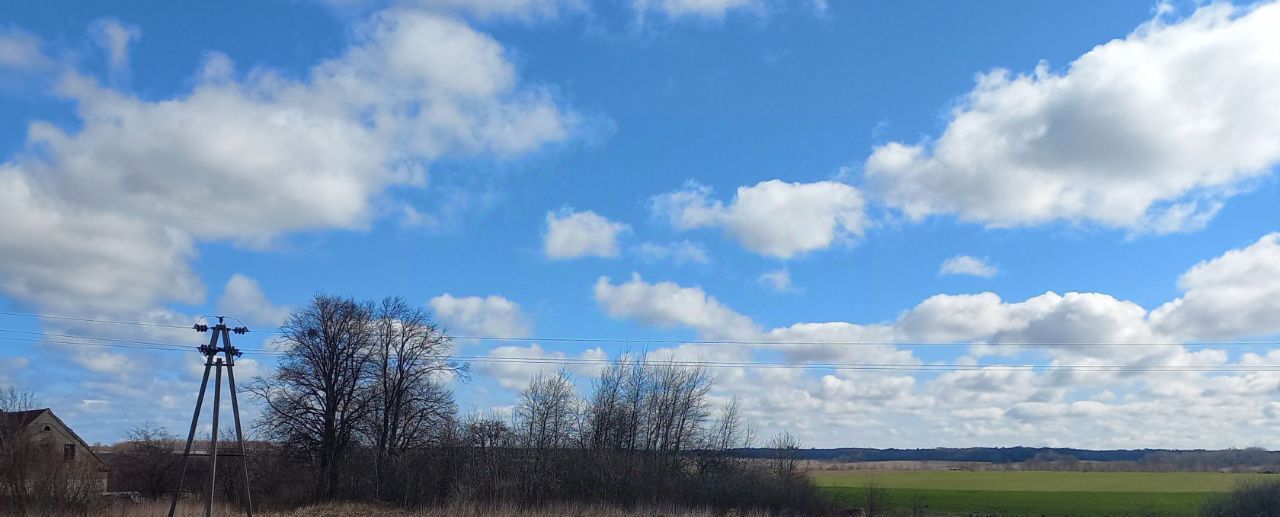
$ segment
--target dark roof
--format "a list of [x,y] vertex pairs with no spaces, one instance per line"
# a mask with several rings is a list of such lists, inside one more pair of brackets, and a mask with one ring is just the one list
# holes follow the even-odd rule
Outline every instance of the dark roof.
[[20,431],[33,421],[40,415],[50,410],[47,408],[33,410],[10,412],[0,412],[0,431],[8,433],[15,433]]

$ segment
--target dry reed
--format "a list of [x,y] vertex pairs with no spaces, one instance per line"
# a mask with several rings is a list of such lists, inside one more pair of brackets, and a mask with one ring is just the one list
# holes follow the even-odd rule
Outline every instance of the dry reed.
[[[399,508],[362,503],[328,503],[284,511],[255,512],[256,517],[498,517],[502,516],[521,517],[719,517],[723,516],[746,517],[764,517],[767,512],[719,513],[707,510],[667,507],[636,508],[628,510],[610,506],[583,504],[556,504],[529,509],[499,504],[462,504],[428,508],[418,511],[410,511]],[[84,516],[119,517],[151,517],[168,515],[168,502],[155,501],[134,503],[120,501],[107,504],[77,513],[54,514],[48,517],[79,517]],[[182,517],[204,517],[204,504],[188,500],[180,504],[177,516]],[[216,504],[212,513],[216,516],[235,516],[244,514],[240,508],[227,504]]]

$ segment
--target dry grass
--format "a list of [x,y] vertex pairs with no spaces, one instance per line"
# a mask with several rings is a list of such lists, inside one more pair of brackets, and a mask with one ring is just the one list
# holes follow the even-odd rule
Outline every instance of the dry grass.
[[[360,503],[329,503],[280,512],[255,512],[256,517],[492,517],[501,516],[524,517],[720,517],[724,516],[761,517],[768,515],[764,512],[757,512],[720,514],[705,510],[659,507],[625,510],[614,507],[580,504],[552,505],[535,509],[523,510],[511,506],[478,504],[458,505],[413,511]],[[168,515],[168,502],[153,501],[139,504],[124,502],[118,502],[83,513],[52,515],[48,517],[68,517],[86,515],[109,517],[151,517]],[[183,502],[176,514],[181,517],[204,517],[204,505],[196,502]],[[214,516],[234,516],[245,514],[239,508],[224,504],[215,504]]]

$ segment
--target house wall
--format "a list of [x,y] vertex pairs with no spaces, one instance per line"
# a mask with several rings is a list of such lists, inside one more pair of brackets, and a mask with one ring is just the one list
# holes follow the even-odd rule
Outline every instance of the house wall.
[[90,483],[96,487],[96,491],[103,492],[107,490],[108,467],[92,454],[93,453],[50,413],[46,411],[33,420],[24,431],[29,440],[47,448],[48,455],[43,461],[50,462],[64,462],[64,446],[74,444],[75,450],[74,464],[85,477],[83,482]]

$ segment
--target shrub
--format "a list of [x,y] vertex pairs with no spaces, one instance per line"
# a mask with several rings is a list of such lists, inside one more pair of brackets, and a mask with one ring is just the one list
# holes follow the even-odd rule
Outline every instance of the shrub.
[[1266,481],[1253,481],[1242,483],[1234,490],[1228,493],[1215,495],[1208,500],[1202,509],[1201,514],[1206,517],[1280,517],[1280,480],[1270,480]]

